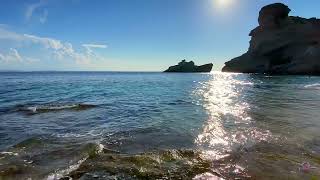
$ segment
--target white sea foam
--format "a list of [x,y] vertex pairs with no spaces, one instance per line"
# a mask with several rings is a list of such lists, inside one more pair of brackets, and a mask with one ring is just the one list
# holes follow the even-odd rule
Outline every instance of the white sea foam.
[[222,178],[217,176],[207,172],[207,173],[200,174],[194,177],[193,180],[225,180]]
[[320,89],[320,83],[314,83],[316,84],[312,84],[304,86],[305,88],[312,89]]
[[31,106],[24,108],[21,109],[25,111],[30,111],[34,113],[40,112],[53,111],[63,110],[67,109],[84,108],[88,108],[93,107],[96,105],[84,104],[76,103],[78,104],[57,104],[41,105],[37,105]]
[[69,105],[52,105],[36,106],[28,107],[27,110],[29,110],[33,112],[48,110],[57,110],[68,109],[75,108],[80,106],[80,104],[71,104]]
[[34,113],[37,112],[37,107],[36,106],[34,107],[29,107],[26,109]]
[[65,133],[53,134],[54,136],[62,138],[73,138],[88,137],[93,137],[102,136],[104,131],[102,130],[98,131],[100,130],[89,130],[91,131],[82,134],[74,133]]
[[54,136],[61,138],[78,138],[88,136],[86,134],[82,134],[70,133],[66,133],[64,134],[57,134]]
[[102,153],[104,148],[104,145],[100,143],[98,145],[98,153]]
[[88,157],[84,157],[86,158],[81,159],[74,164],[69,166],[68,168],[61,170],[59,170],[49,175],[46,179],[49,180],[55,180],[60,179],[71,172],[79,168],[80,166]]
[[[77,170],[83,162],[84,162],[90,157],[88,156],[87,156],[83,158],[76,162],[76,163],[69,166],[65,169],[55,171],[54,173],[49,174],[47,178],[45,179],[48,180],[55,180],[60,179],[65,176],[72,172],[73,171]],[[104,148],[104,145],[100,144],[102,143],[99,143],[97,149],[97,153],[102,153]]]
[[0,154],[5,155],[9,155],[18,156],[18,153],[10,152],[5,152],[7,151],[3,152],[0,152]]

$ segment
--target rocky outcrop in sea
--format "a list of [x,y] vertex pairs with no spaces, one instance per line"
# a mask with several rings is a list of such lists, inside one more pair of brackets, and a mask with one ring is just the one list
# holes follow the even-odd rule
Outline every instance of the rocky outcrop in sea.
[[233,59],[230,61],[225,63],[225,67],[221,71],[228,72],[257,73],[282,74],[320,75],[320,19],[314,18],[307,19],[301,17],[289,16],[290,8],[282,3],[276,3],[265,6],[261,9],[258,20],[259,26],[252,30],[249,35],[251,36],[250,46],[247,52],[241,56]]
[[188,73],[207,72],[211,72],[213,65],[212,63],[207,64],[199,66],[196,66],[194,62],[192,61],[188,62],[185,60],[183,60],[177,65],[169,67],[166,71],[163,72],[173,72]]

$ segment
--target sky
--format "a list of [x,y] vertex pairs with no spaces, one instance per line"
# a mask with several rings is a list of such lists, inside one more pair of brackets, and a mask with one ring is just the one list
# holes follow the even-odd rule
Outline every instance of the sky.
[[282,2],[288,5],[291,10],[290,15],[309,18],[314,17],[320,17],[320,0],[314,0],[303,1],[299,0],[174,0],[30,0],[2,0],[0,7],[0,70],[39,71],[164,71],[168,66],[176,64],[183,59],[192,60],[197,64],[214,63],[214,70],[221,70],[225,62],[246,52],[249,46],[249,32],[258,25],[257,21],[259,10],[265,5],[276,2]]

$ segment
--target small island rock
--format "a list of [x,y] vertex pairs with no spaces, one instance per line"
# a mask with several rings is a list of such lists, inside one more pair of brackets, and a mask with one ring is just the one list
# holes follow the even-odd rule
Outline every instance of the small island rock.
[[172,72],[189,73],[194,73],[207,72],[211,72],[213,65],[212,63],[199,66],[196,66],[193,61],[188,62],[185,60],[183,60],[177,65],[169,67],[166,71],[163,72]]

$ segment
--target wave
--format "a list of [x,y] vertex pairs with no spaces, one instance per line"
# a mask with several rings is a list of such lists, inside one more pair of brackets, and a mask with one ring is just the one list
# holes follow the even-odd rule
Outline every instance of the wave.
[[10,148],[6,151],[0,152],[0,179],[18,179],[36,179],[59,179],[67,176],[72,172],[77,170],[88,158],[92,158],[98,156],[100,153],[107,152],[102,144],[98,142],[93,142],[83,143],[70,141],[70,143],[66,143],[58,139],[39,137],[32,137],[18,143]]
[[71,165],[67,168],[62,170],[59,170],[54,173],[51,174],[45,179],[50,180],[55,180],[60,179],[64,177],[66,177],[66,175],[78,169],[82,163],[86,161],[88,157],[84,157],[86,158],[81,159],[77,162],[75,164]]
[[314,84],[306,85],[303,87],[310,89],[320,89],[320,83],[316,83]]
[[22,107],[18,108],[18,111],[22,111],[32,113],[43,113],[55,111],[70,110],[74,110],[78,111],[85,110],[92,108],[97,107],[97,105],[88,104],[84,104],[78,103],[76,104],[58,104],[40,105],[35,105],[24,107]]
[[87,156],[77,161],[76,163],[72,164],[66,168],[65,169],[57,170],[53,173],[49,174],[49,176],[45,179],[50,180],[63,179],[64,177],[68,177],[67,175],[74,171],[76,171],[88,158],[96,156],[105,151],[104,145],[103,145],[99,143],[97,144],[89,144],[87,148],[85,148],[88,154]]

